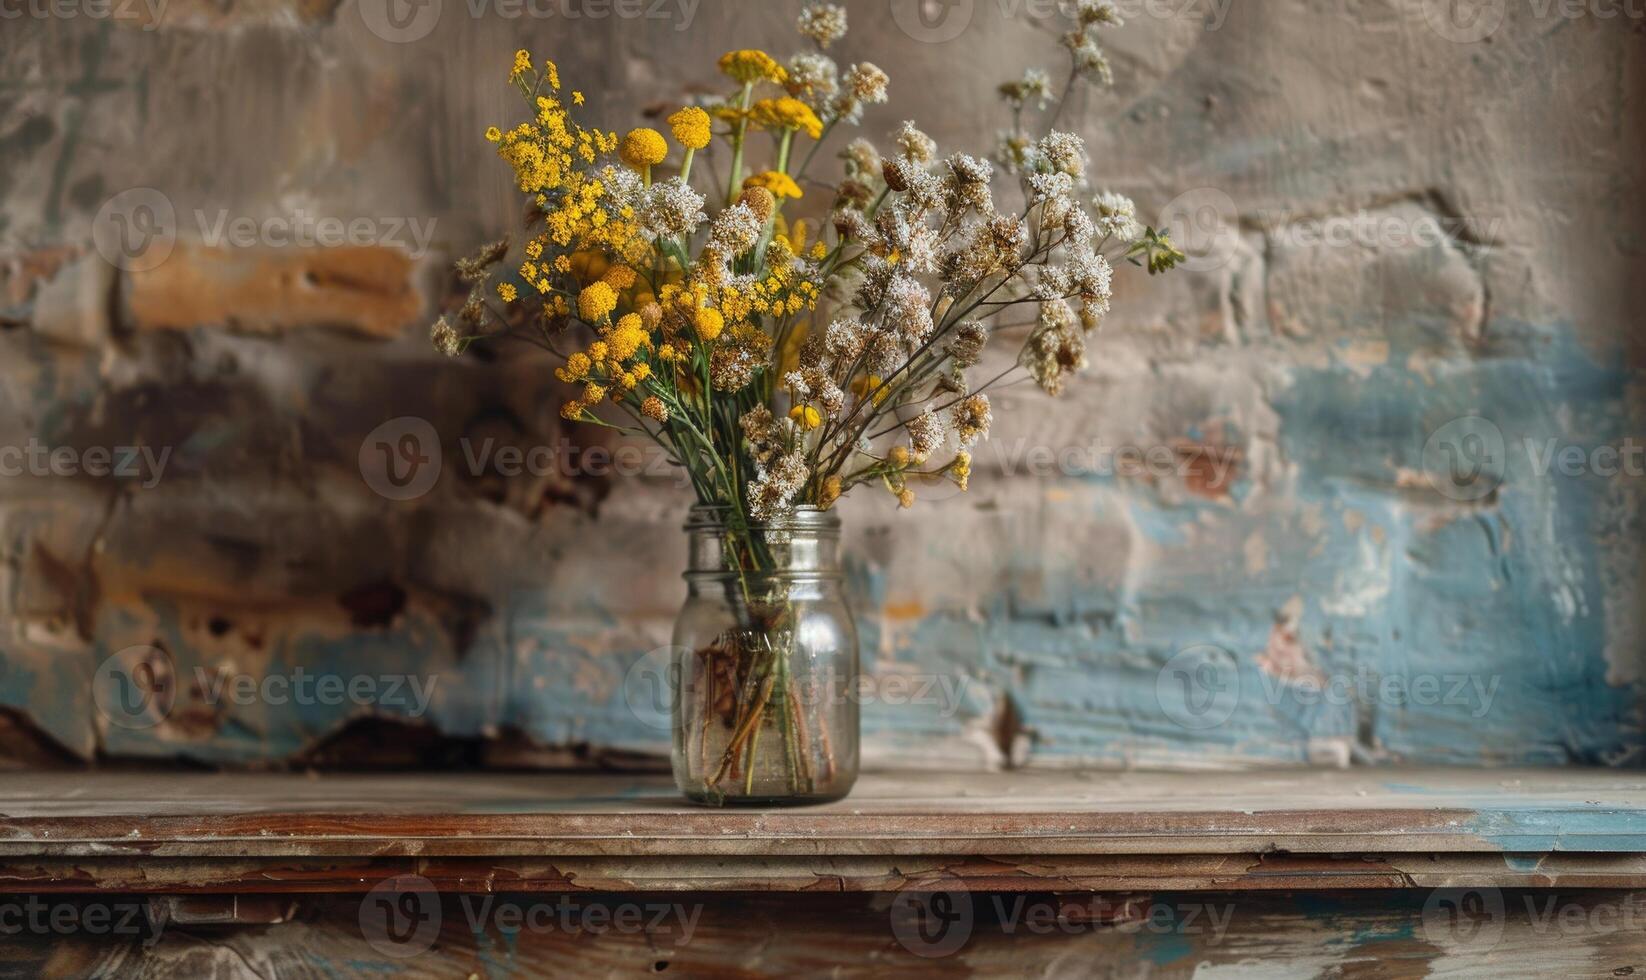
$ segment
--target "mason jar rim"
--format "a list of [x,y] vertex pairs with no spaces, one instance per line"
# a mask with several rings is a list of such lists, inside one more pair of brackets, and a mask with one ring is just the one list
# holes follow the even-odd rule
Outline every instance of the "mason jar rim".
[[[838,513],[832,509],[825,510],[812,505],[797,505],[781,518],[769,521],[749,521],[750,529],[769,530],[810,530],[822,532],[838,531],[840,524]],[[684,529],[688,531],[726,526],[724,516],[734,509],[729,505],[718,505],[694,504],[690,509]]]

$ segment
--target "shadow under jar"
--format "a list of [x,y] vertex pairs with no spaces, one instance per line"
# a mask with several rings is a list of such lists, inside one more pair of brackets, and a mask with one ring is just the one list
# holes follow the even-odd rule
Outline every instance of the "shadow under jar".
[[712,805],[792,805],[823,802],[845,797],[856,780],[859,758],[858,637],[843,591],[838,558],[839,519],[834,513],[801,507],[780,522],[739,525],[728,508],[694,506],[685,528],[689,539],[688,596],[675,624],[672,704],[674,776],[682,792],[692,801]]

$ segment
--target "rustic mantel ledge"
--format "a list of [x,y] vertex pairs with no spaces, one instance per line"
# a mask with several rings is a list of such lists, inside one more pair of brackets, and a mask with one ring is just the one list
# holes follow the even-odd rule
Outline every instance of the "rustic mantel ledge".
[[986,774],[870,773],[845,802],[795,810],[710,810],[678,803],[668,777],[591,774],[343,774],[17,773],[0,776],[0,891],[349,892],[366,890],[393,874],[418,874],[455,891],[884,890],[924,885],[995,890],[1319,889],[1494,886],[1498,887],[1646,887],[1646,775],[1604,770],[1365,769],[1227,773],[1021,772]]

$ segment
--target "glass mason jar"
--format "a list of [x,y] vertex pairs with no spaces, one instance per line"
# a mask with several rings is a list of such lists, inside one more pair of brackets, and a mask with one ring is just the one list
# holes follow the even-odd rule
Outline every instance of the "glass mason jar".
[[846,796],[855,781],[859,763],[858,637],[843,591],[838,559],[839,518],[833,513],[802,507],[779,523],[731,527],[729,508],[694,506],[685,526],[689,539],[688,596],[674,626],[672,683],[673,770],[679,788],[692,801],[712,805],[788,805],[822,802]]

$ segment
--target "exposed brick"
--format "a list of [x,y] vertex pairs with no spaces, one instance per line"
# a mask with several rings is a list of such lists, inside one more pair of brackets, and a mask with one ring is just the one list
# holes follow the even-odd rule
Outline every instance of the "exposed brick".
[[130,273],[124,300],[131,327],[146,330],[188,329],[203,326],[272,334],[307,327],[332,327],[382,339],[396,336],[419,315],[423,305],[412,281],[414,262],[399,250],[366,246],[231,250],[180,242],[167,260],[152,270]]

